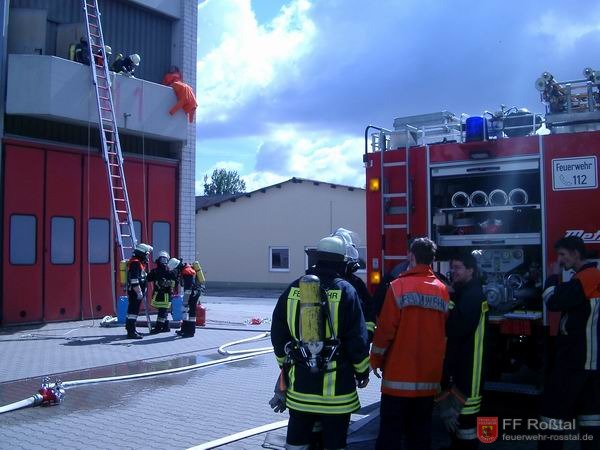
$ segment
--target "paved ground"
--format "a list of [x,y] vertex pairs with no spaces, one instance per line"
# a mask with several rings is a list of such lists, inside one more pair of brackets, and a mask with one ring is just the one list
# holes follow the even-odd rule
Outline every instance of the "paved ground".
[[[278,369],[271,353],[250,359],[178,374],[158,376],[148,379],[97,384],[68,388],[64,403],[56,407],[24,409],[0,415],[1,449],[185,449],[245,430],[287,419],[287,413],[275,414],[268,406]],[[256,298],[246,291],[220,291],[219,296],[204,297],[207,308],[207,327],[198,329],[193,339],[176,339],[174,333],[148,336],[139,341],[125,340],[123,327],[100,328],[97,321],[61,323],[38,326],[0,328],[0,406],[31,396],[39,387],[40,378],[45,375],[70,380],[137,373],[178,367],[221,358],[216,349],[222,344],[256,335],[270,328],[269,320],[278,292],[260,291]],[[505,396],[490,397],[484,414],[501,417],[534,415],[535,406],[531,401]],[[282,448],[285,428],[242,440],[222,447],[230,449]],[[371,450],[379,426],[376,418],[349,437],[349,450]],[[373,377],[370,385],[360,392],[363,415],[378,410],[379,381]],[[481,448],[494,450],[535,448],[535,442],[498,442]],[[433,434],[434,450],[446,444],[446,435],[439,420],[435,417]],[[270,346],[268,339],[238,347],[251,348]],[[260,325],[249,325],[253,318]]]

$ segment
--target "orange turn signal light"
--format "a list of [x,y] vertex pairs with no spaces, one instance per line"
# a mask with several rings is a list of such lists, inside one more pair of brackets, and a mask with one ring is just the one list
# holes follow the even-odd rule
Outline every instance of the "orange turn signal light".
[[380,272],[376,271],[374,271],[370,273],[370,280],[371,284],[379,284],[381,281],[381,277]]
[[379,191],[380,187],[380,183],[379,178],[371,178],[369,181],[369,190],[373,192]]

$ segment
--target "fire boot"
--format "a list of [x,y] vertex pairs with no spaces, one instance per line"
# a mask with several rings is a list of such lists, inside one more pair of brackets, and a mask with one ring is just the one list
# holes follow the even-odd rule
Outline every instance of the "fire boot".
[[142,339],[142,335],[137,332],[136,329],[136,319],[127,319],[126,322],[126,326],[125,326],[127,333],[127,338],[130,339]]
[[155,325],[150,332],[151,335],[157,334],[161,332],[162,332],[164,326],[164,322],[160,321],[157,320],[155,324]]
[[176,334],[180,336],[185,338],[189,337],[193,337],[195,333],[195,323],[191,321],[186,320],[182,322],[181,329],[176,332]]
[[164,322],[161,330],[159,331],[162,332],[170,332],[170,329],[169,320],[165,320],[165,322]]

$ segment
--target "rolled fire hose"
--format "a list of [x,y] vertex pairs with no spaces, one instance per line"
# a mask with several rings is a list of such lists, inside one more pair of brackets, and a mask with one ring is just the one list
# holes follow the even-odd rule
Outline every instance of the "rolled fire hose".
[[524,189],[520,188],[516,188],[512,190],[511,190],[508,195],[509,203],[512,205],[524,205],[528,203],[528,195],[526,191]]
[[477,190],[473,192],[469,198],[471,206],[474,207],[480,207],[487,206],[488,204],[488,198],[487,194],[483,191],[479,190]]
[[454,193],[451,199],[451,205],[456,208],[465,208],[470,206],[470,201],[469,197],[467,193],[463,191],[457,191],[459,192]]
[[[225,344],[219,348],[219,353],[223,354],[232,355],[221,359],[175,368],[149,372],[128,375],[88,379],[75,380],[62,382],[60,389],[79,386],[107,382],[125,381],[179,373],[233,362],[252,358],[261,355],[273,352],[273,347],[267,347],[256,349],[250,349],[234,351],[226,351],[225,348],[229,346],[260,339],[270,336],[270,332],[266,332],[253,337]],[[46,400],[39,392],[26,399],[5,405],[0,406],[0,414],[31,406],[38,406]],[[53,390],[57,387],[56,383],[47,385]]]
[[489,195],[488,194],[488,199],[490,206],[504,206],[508,204],[508,196],[506,192],[500,189],[496,189],[492,191],[491,191]]

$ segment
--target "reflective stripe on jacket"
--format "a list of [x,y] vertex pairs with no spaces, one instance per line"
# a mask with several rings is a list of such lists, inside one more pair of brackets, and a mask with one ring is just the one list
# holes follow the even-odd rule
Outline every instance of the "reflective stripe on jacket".
[[389,395],[404,397],[434,396],[438,389],[442,376],[443,361],[445,349],[445,322],[448,314],[449,298],[446,286],[437,278],[427,265],[420,265],[402,274],[392,282],[388,290],[375,332],[370,358],[372,368],[383,368],[382,392]]

